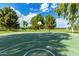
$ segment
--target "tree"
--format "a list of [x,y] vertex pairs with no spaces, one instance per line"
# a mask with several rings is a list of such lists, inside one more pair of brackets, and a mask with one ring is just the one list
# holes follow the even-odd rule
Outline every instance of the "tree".
[[48,14],[45,18],[45,28],[48,29],[52,29],[56,27],[56,21],[54,17],[52,15]]
[[61,5],[60,3],[58,7],[54,9],[58,16],[63,15],[65,19],[68,14],[67,7],[68,7],[68,3],[61,3]]
[[32,28],[34,29],[38,29],[43,28],[44,22],[44,17],[40,14],[39,14],[35,16],[31,19]]
[[[69,3],[71,4],[67,3],[63,3],[59,4],[59,5],[56,9],[55,7],[55,12],[60,15],[57,16],[63,15],[61,16],[64,16],[64,19],[69,20],[69,24],[71,25],[71,31],[74,32],[73,26],[74,28],[74,22],[76,22],[76,21],[79,16],[79,13],[77,16],[77,14],[79,10],[79,4],[75,3]],[[58,12],[57,13],[57,11],[58,11]]]
[[79,24],[78,22],[75,26],[74,24],[74,29],[79,32]]
[[71,3],[69,6],[69,14],[68,18],[71,25],[71,31],[74,32],[74,25],[76,24],[74,24],[79,16],[79,15],[75,15],[78,13],[78,5],[75,3]]
[[0,9],[0,24],[1,26],[6,28],[10,30],[12,28],[18,28],[19,26],[17,19],[18,21],[18,17],[15,11],[9,7],[5,7],[2,9]]
[[23,21],[23,28],[25,29],[27,25],[27,23],[24,19]]

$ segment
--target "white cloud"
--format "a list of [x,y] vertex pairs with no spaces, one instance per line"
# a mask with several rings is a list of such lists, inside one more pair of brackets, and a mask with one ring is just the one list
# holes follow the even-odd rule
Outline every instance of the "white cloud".
[[24,16],[21,12],[17,10],[13,7],[11,7],[16,13],[18,17],[23,17]]
[[20,28],[21,27],[23,27],[23,18],[21,16],[18,20]]
[[68,21],[62,18],[58,18],[56,19],[57,27],[58,28],[63,28],[71,26],[70,25],[69,26]]
[[32,25],[30,24],[32,17],[36,16],[38,14],[36,13],[30,13],[26,16],[25,16],[23,20],[25,20],[28,24],[28,26]]
[[[23,27],[23,20],[27,22],[29,27],[30,26],[31,26],[30,22],[32,18],[33,17],[37,15],[37,13],[29,13],[29,14],[25,16],[17,10],[15,8],[11,7],[14,11],[15,9],[15,13],[16,11],[17,15],[19,18],[18,20],[20,28],[21,27]],[[33,10],[33,8],[30,9]]]
[[56,2],[55,4],[54,2],[51,6],[52,8],[56,8],[57,6]]
[[41,4],[40,10],[42,10],[44,12],[48,10],[49,4],[45,3],[43,4]]
[[24,16],[21,12],[17,10],[13,7],[10,8],[13,9],[16,13],[19,18],[18,17],[19,26],[22,27],[22,23]]
[[27,3],[25,4],[29,4],[31,3]]
[[23,17],[25,15],[22,14],[17,10],[14,11],[16,12],[18,17]]
[[29,24],[27,25],[28,27],[32,25],[30,24],[32,17],[33,17],[37,15],[37,13],[29,13],[29,14],[23,17],[20,17],[18,20],[21,28],[22,26],[23,28],[23,20],[27,22]]
[[32,11],[35,9],[31,8],[29,9]]
[[11,6],[10,8],[14,10],[15,10],[15,8]]
[[38,9],[30,8],[31,11],[38,11]]
[[66,20],[65,20],[62,18],[57,18],[56,21],[60,23],[67,23]]
[[34,11],[38,11],[38,9],[34,9]]

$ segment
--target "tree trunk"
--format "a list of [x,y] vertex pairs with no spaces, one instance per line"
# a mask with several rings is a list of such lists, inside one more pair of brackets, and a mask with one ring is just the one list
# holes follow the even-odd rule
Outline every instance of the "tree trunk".
[[71,31],[73,34],[74,30],[73,25],[71,28]]

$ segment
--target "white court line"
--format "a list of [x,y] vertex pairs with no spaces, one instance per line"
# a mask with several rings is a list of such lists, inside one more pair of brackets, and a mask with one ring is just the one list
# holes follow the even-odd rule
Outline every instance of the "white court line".
[[[7,48],[1,51],[0,51],[0,55],[3,52],[9,49],[26,43],[31,43],[31,42],[34,42],[34,41],[31,41],[31,42],[22,42],[22,43],[17,44]],[[70,50],[74,52],[79,54],[79,51],[70,47],[67,47]],[[24,57],[26,53],[24,54]],[[55,55],[53,54],[55,56]],[[36,42],[36,41],[35,41]]]
[[19,43],[10,47],[7,48],[1,51],[0,52],[1,53],[11,48],[21,45],[27,43],[35,42],[37,41],[32,41],[30,42],[25,42]]
[[25,53],[24,56],[25,56],[32,51],[37,50],[42,50],[48,52],[54,56],[56,55],[50,51],[46,49],[40,48],[34,48],[36,49],[32,49]]
[[25,43],[29,43],[27,42],[23,42],[18,44],[17,44],[7,48],[1,51],[0,52],[1,53],[11,48],[21,45]]
[[51,33],[49,32],[14,32],[10,33],[0,34],[0,36],[10,35],[17,34],[24,34],[35,33]]
[[67,47],[68,49],[74,52],[79,54],[79,51],[70,47]]
[[32,41],[28,42],[24,42],[20,43],[17,44],[7,48],[1,51],[0,52],[1,53],[11,48],[21,45],[26,43],[37,42],[41,42],[39,41]]
[[[60,33],[62,32],[13,32],[11,33],[6,33],[0,34],[0,36],[12,35],[17,34],[26,34],[37,33]],[[63,32],[62,33],[66,33],[67,32]]]

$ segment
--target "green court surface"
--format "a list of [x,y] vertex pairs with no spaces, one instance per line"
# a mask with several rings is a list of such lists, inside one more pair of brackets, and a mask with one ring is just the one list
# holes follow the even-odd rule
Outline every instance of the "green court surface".
[[23,33],[19,34],[10,34],[4,35],[0,34],[0,56],[79,56],[79,34],[71,33]]

